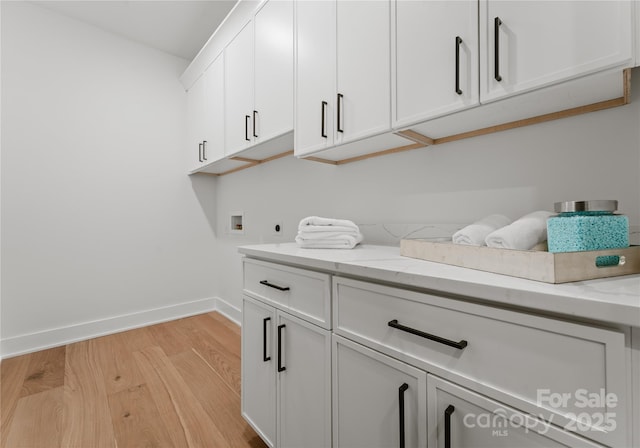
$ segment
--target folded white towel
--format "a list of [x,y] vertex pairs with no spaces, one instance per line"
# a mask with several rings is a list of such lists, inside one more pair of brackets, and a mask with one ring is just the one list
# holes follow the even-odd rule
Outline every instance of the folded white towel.
[[332,231],[314,232],[304,232],[300,231],[297,235],[299,237],[303,240],[317,240],[336,239],[340,239],[346,236],[357,238],[363,236],[358,232],[336,232]]
[[509,225],[493,232],[486,237],[485,242],[490,247],[523,250],[529,250],[538,244],[544,242],[547,238],[547,230],[546,223],[548,218],[555,214],[545,211],[536,211],[520,218]]
[[363,238],[361,234],[355,235],[342,235],[335,237],[319,238],[321,239],[313,238],[309,239],[299,235],[295,239],[296,243],[303,248],[326,248],[330,249],[334,248],[345,249],[351,249],[361,242]]
[[357,225],[351,221],[340,219],[324,218],[316,216],[311,216],[301,220],[299,224],[298,233],[295,239],[299,246],[306,248],[333,248],[350,249],[354,247],[364,239]]
[[302,219],[299,224],[299,230],[303,230],[305,228],[309,226],[334,226],[347,227],[359,231],[358,226],[353,222],[349,220],[340,219],[326,218],[315,216],[311,216]]
[[478,221],[465,227],[453,234],[452,239],[453,243],[459,244],[479,246],[485,246],[485,238],[491,233],[498,229],[508,225],[512,222],[508,217],[498,214],[494,214],[485,217]]
[[328,232],[339,233],[356,234],[360,232],[357,226],[355,227],[332,225],[321,226],[317,225],[307,225],[299,228],[299,233],[311,234]]

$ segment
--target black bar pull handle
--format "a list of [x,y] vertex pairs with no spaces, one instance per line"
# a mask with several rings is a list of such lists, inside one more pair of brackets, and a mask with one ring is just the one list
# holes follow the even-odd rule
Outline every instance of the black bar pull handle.
[[245,139],[246,141],[250,141],[248,130],[249,126],[248,121],[252,117],[248,115],[245,115]]
[[457,342],[443,338],[438,336],[423,332],[419,330],[399,324],[397,319],[396,321],[395,319],[388,322],[388,326],[434,341],[442,344],[456,348],[461,350],[465,348],[468,344],[466,340],[462,340]]
[[343,94],[339,93],[337,95],[337,132],[343,133],[344,131],[342,127],[342,114],[343,98]]
[[256,132],[256,124],[258,111],[254,110],[253,113],[253,124],[252,122],[253,130],[253,137],[257,138],[258,136]]
[[499,82],[503,80],[500,74],[499,61],[500,55],[499,46],[500,26],[502,25],[502,21],[499,17],[495,17],[494,22],[494,76],[495,80]]
[[328,104],[326,101],[322,101],[321,104],[321,137],[326,138],[327,138],[326,131],[325,126],[326,128],[326,122],[325,124],[326,116],[326,108]]
[[290,289],[290,287],[284,287],[276,285],[271,283],[267,280],[263,280],[258,283],[276,289],[280,291],[289,291]]
[[282,366],[282,330],[287,326],[284,324],[277,326],[278,334],[278,344],[277,349],[278,365],[278,369],[277,367],[278,372],[281,372],[286,370],[286,366]]
[[456,36],[455,41],[456,42],[455,47],[456,60],[455,71],[455,91],[459,96],[463,93],[460,87],[460,45],[462,44],[462,40],[460,36]]
[[404,392],[409,388],[408,384],[404,383],[399,387],[398,393],[399,409],[399,448],[405,448],[405,417],[404,410],[405,412],[404,399]]
[[203,144],[201,143],[199,143],[199,162],[203,162],[202,156],[203,150]]
[[272,319],[269,317],[267,317],[263,319],[263,361],[266,362],[271,360],[271,357],[267,355],[267,348],[268,322]]
[[206,152],[206,146],[207,142],[205,139],[202,143],[202,159],[205,161],[207,161]]
[[444,414],[445,418],[445,427],[444,444],[445,448],[451,448],[451,416],[455,410],[455,408],[453,405],[449,405],[446,409]]

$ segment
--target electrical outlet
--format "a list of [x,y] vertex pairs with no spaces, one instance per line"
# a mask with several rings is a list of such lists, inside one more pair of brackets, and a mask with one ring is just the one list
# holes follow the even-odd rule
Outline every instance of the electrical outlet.
[[272,232],[272,234],[278,236],[282,236],[284,231],[282,222],[278,221],[273,223],[271,228]]

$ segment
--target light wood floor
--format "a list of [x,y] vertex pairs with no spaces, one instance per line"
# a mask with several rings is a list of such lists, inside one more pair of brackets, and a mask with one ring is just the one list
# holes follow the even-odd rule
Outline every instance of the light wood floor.
[[266,447],[262,441],[240,416],[240,329],[218,313],[210,313],[94,339],[4,360],[0,365],[1,390],[0,401],[0,425],[1,447],[51,448],[154,447]]

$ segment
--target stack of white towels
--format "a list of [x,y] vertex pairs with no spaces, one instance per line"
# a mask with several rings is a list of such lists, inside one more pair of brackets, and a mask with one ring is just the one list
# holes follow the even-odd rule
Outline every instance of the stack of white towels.
[[488,216],[460,230],[452,236],[453,243],[469,245],[521,250],[531,250],[537,245],[547,240],[547,219],[555,214],[545,211],[536,211],[520,218],[513,222],[505,216],[497,214]]
[[304,248],[327,248],[352,249],[364,239],[357,225],[350,220],[326,218],[315,216],[305,217],[299,222],[298,233],[295,239],[298,245]]

